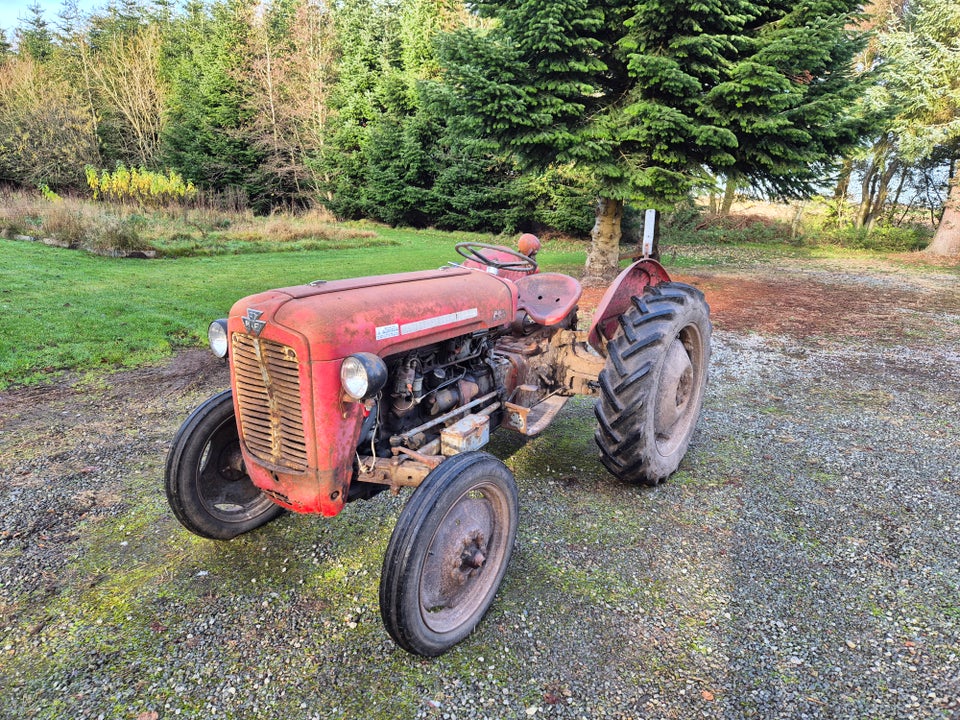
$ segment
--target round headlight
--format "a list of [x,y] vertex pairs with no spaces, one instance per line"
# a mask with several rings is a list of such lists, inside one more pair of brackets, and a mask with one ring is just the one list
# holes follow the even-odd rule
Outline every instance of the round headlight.
[[229,337],[227,329],[227,320],[223,319],[218,319],[211,323],[208,329],[208,339],[211,350],[218,358],[225,358],[229,350]]
[[383,360],[373,353],[357,353],[344,359],[340,372],[343,389],[350,397],[356,400],[363,400],[374,396],[382,390],[386,383],[387,375],[387,369]]

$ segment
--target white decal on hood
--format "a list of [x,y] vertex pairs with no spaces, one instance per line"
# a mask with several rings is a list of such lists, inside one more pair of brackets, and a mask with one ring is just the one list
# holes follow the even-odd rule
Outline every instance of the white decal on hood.
[[411,334],[425,330],[457,323],[466,320],[472,319],[478,316],[478,308],[469,309],[404,324],[400,326],[400,335],[406,335]]

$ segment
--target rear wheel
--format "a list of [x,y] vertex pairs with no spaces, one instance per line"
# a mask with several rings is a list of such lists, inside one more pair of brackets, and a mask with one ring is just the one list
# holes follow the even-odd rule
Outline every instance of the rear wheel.
[[600,374],[600,398],[595,408],[599,425],[595,437],[601,453],[602,462],[612,474],[625,481],[655,485],[675,471],[687,450],[702,406],[710,354],[711,327],[708,307],[701,292],[688,285],[670,282],[647,288],[642,296],[633,298],[632,306],[620,317],[620,328],[607,347],[608,355],[606,366]]
[[452,457],[430,473],[414,492],[401,513],[385,555],[380,585],[380,609],[385,627],[399,646],[412,653],[430,657],[440,655],[472,632],[492,603],[510,559],[517,529],[518,497],[513,475],[499,460],[483,452],[471,452]]
[[244,468],[232,399],[232,391],[226,390],[210,398],[193,411],[178,431],[168,455],[165,474],[165,487],[169,505],[182,526],[204,538],[227,540],[256,528],[276,518],[284,511],[252,483]]

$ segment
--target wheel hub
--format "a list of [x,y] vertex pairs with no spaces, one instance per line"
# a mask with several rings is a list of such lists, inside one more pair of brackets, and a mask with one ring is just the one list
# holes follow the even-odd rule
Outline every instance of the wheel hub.
[[674,427],[683,416],[693,392],[693,365],[685,347],[679,339],[674,339],[667,351],[661,373],[657,396],[657,415],[655,421],[655,429],[658,437],[670,437]]
[[242,453],[240,449],[239,443],[229,445],[220,456],[219,469],[220,475],[230,481],[235,481],[247,479]]
[[450,510],[430,545],[430,555],[426,561],[421,581],[422,608],[431,625],[442,626],[448,616],[456,617],[472,605],[484,593],[486,585],[484,570],[491,551],[489,538],[494,536],[496,522],[490,502],[484,498],[465,497]]
[[464,541],[462,550],[453,570],[454,578],[461,583],[478,574],[486,559],[485,550],[485,541],[482,533],[475,533]]

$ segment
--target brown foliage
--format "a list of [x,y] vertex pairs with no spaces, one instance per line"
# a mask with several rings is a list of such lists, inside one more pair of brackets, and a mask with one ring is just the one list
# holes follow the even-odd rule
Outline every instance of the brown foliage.
[[27,56],[12,59],[0,65],[0,175],[25,185],[37,186],[43,183],[58,187],[82,185],[84,165],[96,161],[97,147],[93,119],[76,90]]

